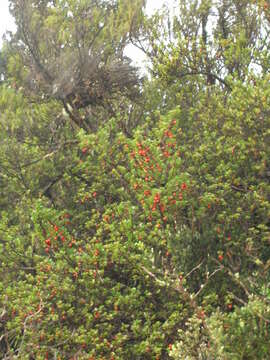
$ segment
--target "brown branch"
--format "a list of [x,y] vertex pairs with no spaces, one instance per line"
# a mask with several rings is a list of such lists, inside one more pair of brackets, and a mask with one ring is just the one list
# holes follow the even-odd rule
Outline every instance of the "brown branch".
[[208,276],[207,277],[206,282],[200,286],[200,289],[192,296],[193,298],[197,298],[198,296],[202,291],[208,283],[211,278],[218,272],[222,270],[223,270],[223,268],[225,267],[221,266],[214,271]]
[[64,143],[59,145],[57,149],[57,150],[54,151],[43,156],[39,158],[29,162],[22,165],[21,164],[21,169],[28,167],[37,163],[48,158],[54,157],[52,156],[56,154],[57,154],[61,149],[67,145],[72,144],[77,144],[80,142],[77,140],[69,140],[71,141],[67,141]]
[[231,185],[231,188],[232,190],[244,193],[246,193],[251,190],[248,189],[246,190],[238,187],[234,185]]
[[203,261],[193,268],[189,273],[184,276],[184,279],[191,275],[193,272],[200,268],[204,261],[203,259]]
[[62,100],[63,105],[65,110],[69,116],[72,121],[80,128],[82,128],[88,133],[92,130],[87,126],[85,122],[84,123],[80,117],[79,116],[79,120],[76,116],[75,117],[72,111],[70,110],[68,105],[66,101]]
[[141,266],[141,269],[156,281],[159,285],[165,286],[169,285],[166,282],[161,280],[157,278],[158,277],[146,268],[143,266]]
[[44,300],[40,299],[39,310],[36,312],[27,316],[24,321],[23,326],[23,333],[20,345],[17,352],[19,354],[22,348],[24,340],[27,327],[27,323],[30,319],[35,317],[42,311],[44,307],[43,301]]

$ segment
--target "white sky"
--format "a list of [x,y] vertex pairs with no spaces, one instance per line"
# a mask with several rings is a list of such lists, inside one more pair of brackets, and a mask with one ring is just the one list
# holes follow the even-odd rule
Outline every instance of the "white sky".
[[12,17],[9,13],[9,7],[8,0],[0,0],[0,38],[1,38],[0,42],[2,41],[2,37],[5,31],[8,30],[14,30],[15,28],[14,23]]
[[[9,13],[9,1],[7,0],[0,0],[0,37],[1,39],[3,35],[6,30],[14,30],[15,28],[12,16]],[[164,4],[168,4],[172,6],[173,0],[147,0],[147,13],[150,13],[159,8]]]
[[[4,34],[7,30],[11,30],[11,31],[15,30],[15,27],[13,19],[9,12],[9,1],[7,0],[0,0],[0,45],[1,47],[3,33]],[[151,14],[155,10],[162,7],[162,5],[167,4],[171,6],[173,5],[174,0],[147,0],[147,5],[146,10],[148,14]],[[128,56],[133,59],[134,62],[139,65],[142,65],[144,58],[143,54],[137,49],[133,48],[135,47],[130,47],[126,52],[127,56]]]

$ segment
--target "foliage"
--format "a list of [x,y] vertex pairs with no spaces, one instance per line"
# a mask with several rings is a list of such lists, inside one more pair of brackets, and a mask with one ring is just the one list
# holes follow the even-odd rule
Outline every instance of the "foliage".
[[[18,26],[17,32],[5,45],[2,54],[0,100],[1,121],[0,128],[0,354],[3,359],[193,359],[269,359],[269,275],[270,259],[269,244],[270,188],[269,163],[270,153],[269,50],[265,35],[269,25],[268,4],[233,1],[178,1],[179,13],[172,22],[166,9],[150,18],[143,15],[143,1],[138,1],[133,9],[128,1],[42,1],[11,0],[11,8]],[[151,76],[141,84],[135,70],[122,55],[130,40],[149,55]],[[110,79],[108,88],[97,97],[106,76]],[[207,24],[215,14],[217,19],[211,33]],[[93,85],[85,84],[87,75],[97,77]]]
[[247,302],[242,308],[234,308],[234,311],[227,314],[222,313],[218,310],[206,319],[199,318],[195,316],[190,319],[188,323],[188,330],[180,330],[179,333],[181,339],[172,349],[171,354],[174,359],[257,359],[267,359],[269,356],[269,348],[267,345],[269,338],[269,303],[264,301],[259,298],[254,297]]

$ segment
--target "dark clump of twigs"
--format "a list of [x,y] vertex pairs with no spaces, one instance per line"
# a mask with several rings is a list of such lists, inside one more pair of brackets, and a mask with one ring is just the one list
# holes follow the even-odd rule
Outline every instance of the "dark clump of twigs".
[[[110,46],[105,42],[98,40],[103,27],[99,25],[90,39],[85,40],[86,28],[76,26],[72,34],[70,43],[61,44],[58,39],[58,33],[53,29],[44,31],[43,24],[49,13],[48,6],[41,6],[34,9],[39,13],[38,21],[34,16],[34,10],[29,0],[13,0],[13,11],[17,19],[17,32],[10,44],[14,46],[15,53],[20,54],[24,69],[23,87],[26,93],[34,97],[39,96],[43,99],[56,99],[68,104],[75,110],[88,107],[104,106],[113,101],[119,96],[134,100],[139,96],[141,80],[138,75],[137,68],[131,65],[130,60],[122,54],[127,43],[125,39],[121,44]],[[110,14],[111,9],[107,9],[102,16],[103,23]]]
[[79,57],[75,52],[69,56],[65,55],[55,64],[55,68],[62,69],[57,73],[56,70],[49,90],[52,95],[57,98],[68,102],[73,107],[77,109],[84,108],[90,105],[93,106],[102,105],[107,100],[119,93],[122,95],[133,98],[138,97],[138,90],[139,80],[136,67],[131,66],[128,58],[124,58],[120,60],[116,58],[109,61],[104,61],[99,53],[90,54],[85,51],[80,53]]

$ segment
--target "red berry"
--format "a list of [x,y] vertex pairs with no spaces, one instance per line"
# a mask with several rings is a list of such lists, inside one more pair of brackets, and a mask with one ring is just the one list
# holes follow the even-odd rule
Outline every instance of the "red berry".
[[165,205],[164,204],[160,204],[160,210],[162,214],[165,210]]
[[181,188],[182,190],[186,190],[187,188],[187,184],[186,183],[182,183]]
[[159,193],[155,195],[154,199],[154,203],[159,203],[160,201],[160,194]]
[[95,312],[94,316],[96,320],[97,319],[100,317],[100,313],[98,312],[99,311]]
[[146,151],[141,149],[140,151],[139,149],[139,155],[144,156],[146,155]]

